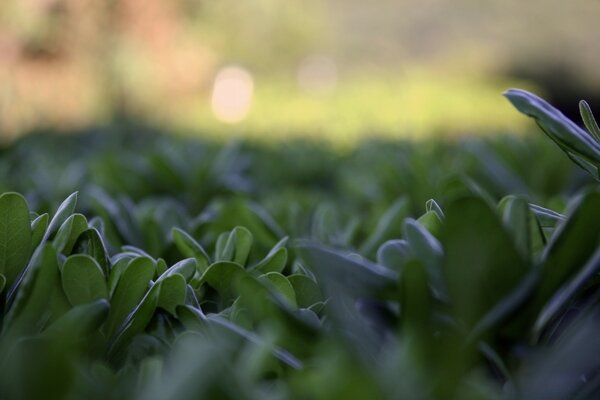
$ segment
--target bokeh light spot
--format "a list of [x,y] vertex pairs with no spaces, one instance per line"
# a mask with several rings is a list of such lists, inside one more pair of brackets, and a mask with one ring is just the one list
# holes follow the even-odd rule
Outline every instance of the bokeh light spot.
[[254,81],[252,75],[244,68],[237,66],[228,66],[220,69],[215,78],[212,93],[211,104],[214,115],[222,122],[234,124],[242,121],[248,114],[251,107],[254,88]]

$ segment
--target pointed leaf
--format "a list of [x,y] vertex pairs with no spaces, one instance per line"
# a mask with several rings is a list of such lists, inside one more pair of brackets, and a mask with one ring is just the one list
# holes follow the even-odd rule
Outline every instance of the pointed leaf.
[[209,264],[209,259],[208,255],[201,245],[194,240],[188,233],[178,228],[172,228],[172,237],[178,249],[184,256],[189,258],[191,257],[196,258],[197,262],[198,270],[201,274],[205,271]]
[[76,213],[69,216],[65,222],[60,227],[53,240],[53,244],[57,251],[66,255],[70,254],[80,234],[89,228],[85,216]]
[[49,221],[49,213],[44,213],[38,217],[31,223],[32,239],[32,249],[35,249],[41,243],[47,229]]
[[139,257],[131,261],[124,270],[118,282],[113,295],[110,301],[111,307],[105,326],[105,331],[109,337],[112,336],[123,322],[127,316],[140,302],[148,290],[150,282],[154,275],[155,271],[155,266],[153,260],[143,257]]
[[60,227],[66,220],[74,211],[77,203],[78,192],[74,192],[64,200],[58,208],[55,214],[51,220],[42,241],[46,240],[57,232]]

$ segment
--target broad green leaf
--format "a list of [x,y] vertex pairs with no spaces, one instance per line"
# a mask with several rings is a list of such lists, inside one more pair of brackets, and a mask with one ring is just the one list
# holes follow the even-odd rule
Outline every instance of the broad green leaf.
[[69,216],[65,222],[60,227],[53,240],[53,244],[57,251],[66,255],[70,254],[80,234],[81,234],[88,229],[88,224],[84,215],[75,213]]
[[278,248],[275,252],[271,252],[262,260],[258,264],[250,269],[255,270],[262,272],[262,273],[275,272],[281,273],[284,269],[287,263],[288,253],[286,248]]
[[96,260],[102,269],[105,276],[108,277],[110,273],[110,268],[107,250],[102,238],[96,229],[90,228],[81,233],[78,238],[73,247],[72,254],[87,254]]
[[2,294],[6,286],[6,277],[4,275],[0,274],[0,294]]
[[70,310],[49,326],[43,334],[56,336],[58,338],[67,338],[78,339],[85,338],[97,330],[106,319],[110,307],[109,302],[105,299],[99,299],[93,302],[77,305]]
[[26,267],[32,252],[32,237],[28,206],[25,199],[19,194],[10,192],[0,195],[0,273],[4,275],[6,279],[6,286],[11,287],[18,277]]
[[286,277],[281,274],[277,272],[270,272],[260,277],[260,280],[267,283],[268,285],[272,285],[275,289],[288,303],[294,307],[297,307],[296,295],[293,287]]
[[77,203],[78,192],[74,192],[64,200],[58,208],[56,212],[50,222],[43,238],[42,242],[46,240],[56,233],[60,227],[74,211]]
[[238,280],[242,277],[246,275],[246,272],[242,266],[236,263],[224,261],[211,264],[202,277],[201,281],[218,291],[221,296],[225,299],[230,299],[235,296],[236,286]]
[[62,271],[62,285],[65,293],[70,303],[74,306],[93,302],[100,299],[108,299],[108,293],[106,281],[102,270],[96,260],[87,255],[80,254],[68,257],[63,266]]
[[[443,275],[454,313],[459,320],[469,329],[508,294],[515,290],[527,273],[528,269],[498,217],[485,201],[477,197],[466,197],[452,203],[446,210],[446,217],[442,234],[442,242],[445,253],[443,265]],[[498,314],[498,319],[505,316]]]
[[177,248],[184,256],[189,258],[191,257],[196,258],[199,272],[203,273],[209,265],[209,259],[208,255],[201,245],[197,242],[186,232],[178,228],[172,228],[172,236]]
[[323,301],[323,296],[319,287],[315,281],[305,275],[295,274],[287,277],[287,279],[294,289],[297,305],[301,308],[308,308],[317,303]]
[[129,314],[140,302],[148,290],[150,282],[154,275],[155,271],[155,265],[152,260],[144,257],[139,257],[129,262],[118,281],[112,297],[110,298],[111,308],[105,326],[105,331],[109,337],[113,335]]
[[288,241],[288,237],[284,237],[270,250],[266,257],[255,265],[249,268],[249,270],[257,270],[264,273],[271,272],[282,272],[286,265],[287,261],[287,250],[285,247]]
[[49,221],[49,213],[44,213],[38,217],[31,223],[32,239],[32,249],[35,249],[41,243],[47,229]]
[[164,278],[160,282],[161,286],[159,298],[157,306],[166,310],[176,317],[176,307],[185,304],[186,296],[186,282],[182,275],[175,273]]

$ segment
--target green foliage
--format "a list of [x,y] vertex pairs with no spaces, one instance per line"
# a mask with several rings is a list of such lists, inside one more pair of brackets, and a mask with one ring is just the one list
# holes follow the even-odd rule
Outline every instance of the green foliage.
[[[533,139],[419,145],[367,143],[353,153],[339,154],[307,144],[273,150],[242,145],[207,150],[201,162],[193,142],[177,149],[182,158],[175,162],[153,147],[149,163],[120,147],[124,169],[146,183],[131,186],[111,177],[104,152],[77,185],[81,191],[61,200],[72,188],[22,187],[28,199],[11,191],[0,196],[0,397],[8,399],[50,398],[159,399],[409,398],[414,399],[595,399],[600,391],[597,330],[600,311],[600,193],[597,186]],[[593,136],[582,136],[558,114],[522,92],[510,92],[518,106],[535,116],[543,128],[578,162],[593,155],[582,148]],[[27,162],[11,159],[11,148],[5,157],[15,163],[5,185],[23,185]],[[272,170],[291,167],[293,159],[304,160],[287,174]],[[134,145],[142,155],[152,136]],[[92,158],[75,145],[74,158]],[[593,130],[591,113],[585,111],[586,124]],[[576,177],[579,187],[566,177]]]

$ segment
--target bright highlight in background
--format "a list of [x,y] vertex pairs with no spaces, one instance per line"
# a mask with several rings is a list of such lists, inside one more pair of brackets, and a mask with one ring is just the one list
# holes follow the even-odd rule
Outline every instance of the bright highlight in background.
[[211,100],[212,111],[220,121],[233,124],[241,121],[248,115],[251,106],[254,89],[254,82],[251,74],[246,70],[238,66],[228,66],[221,69],[217,74],[214,82]]

